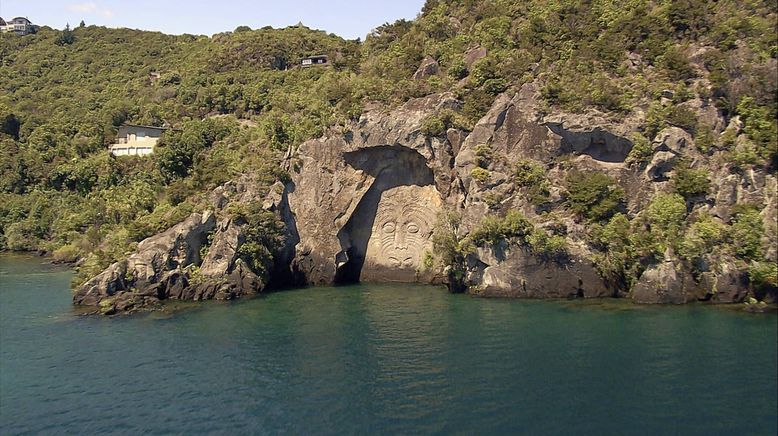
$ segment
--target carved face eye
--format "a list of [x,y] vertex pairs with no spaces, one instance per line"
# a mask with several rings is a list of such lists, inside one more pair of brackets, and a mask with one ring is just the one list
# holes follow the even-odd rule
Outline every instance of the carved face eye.
[[384,224],[382,228],[384,233],[390,234],[395,232],[395,224],[392,222],[388,222]]
[[414,223],[409,223],[407,226],[407,232],[410,233],[418,233],[419,231],[420,230],[418,225]]

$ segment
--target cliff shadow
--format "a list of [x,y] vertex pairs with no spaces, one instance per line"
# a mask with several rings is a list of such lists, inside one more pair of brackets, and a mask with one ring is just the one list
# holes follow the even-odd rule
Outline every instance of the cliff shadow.
[[600,128],[596,128],[589,132],[574,132],[563,128],[562,124],[554,123],[547,123],[546,125],[554,134],[559,135],[562,139],[562,150],[566,153],[570,153],[585,154],[598,161],[610,163],[623,163],[629,154],[633,146],[632,142],[625,138],[613,134]]

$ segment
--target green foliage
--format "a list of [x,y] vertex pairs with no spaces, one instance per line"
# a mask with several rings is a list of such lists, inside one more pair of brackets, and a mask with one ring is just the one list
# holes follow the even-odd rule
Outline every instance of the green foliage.
[[752,97],[744,97],[738,106],[737,111],[740,115],[744,123],[744,131],[755,144],[756,148],[755,152],[760,160],[767,163],[774,162],[778,162],[778,127],[776,124],[776,109],[758,105]]
[[601,275],[609,280],[629,286],[635,281],[638,275],[636,272],[630,273],[636,263],[636,258],[631,237],[633,233],[631,225],[626,215],[619,213],[612,217],[604,227],[595,227],[595,234],[593,238],[597,245],[603,249],[602,253],[595,256],[595,263]]
[[757,208],[744,205],[736,214],[734,218],[731,230],[731,237],[736,255],[741,258],[747,260],[761,260],[763,253],[763,248],[761,240],[764,234],[763,220]]
[[488,216],[481,221],[478,227],[470,233],[469,238],[475,246],[495,246],[506,240],[514,240],[520,244],[525,246],[537,255],[546,260],[563,260],[567,253],[567,246],[565,238],[557,235],[549,235],[545,230],[537,228],[519,211],[511,210],[503,217]]
[[703,196],[709,192],[711,184],[708,175],[708,170],[703,168],[694,169],[683,163],[675,167],[671,181],[674,191],[688,200],[694,197]]
[[491,163],[493,158],[493,151],[491,147],[487,144],[478,144],[474,149],[475,155],[476,165],[481,168],[487,169]]
[[471,172],[471,177],[479,183],[484,184],[488,183],[491,179],[491,174],[489,170],[479,167],[475,167]]
[[529,200],[532,204],[539,205],[546,203],[548,201],[550,193],[550,184],[546,176],[546,170],[540,165],[530,160],[523,159],[517,162],[516,167],[515,179],[517,184],[527,190]]
[[646,137],[639,133],[634,133],[631,138],[633,146],[626,159],[626,163],[630,165],[640,165],[649,161],[653,154],[653,146],[649,140]]
[[647,216],[649,221],[652,234],[662,243],[662,252],[666,246],[675,246],[679,239],[684,225],[687,212],[685,199],[677,194],[658,193],[652,200],[647,209]]
[[728,230],[725,225],[713,219],[710,215],[704,214],[688,228],[679,247],[678,253],[681,257],[690,261],[695,265],[712,253],[726,241]]
[[246,204],[231,204],[228,211],[239,225],[244,225],[244,240],[237,251],[240,258],[251,270],[261,277],[266,278],[268,272],[272,269],[274,257],[283,245],[284,235],[284,226],[275,216],[272,212],[266,211],[262,208],[261,202],[253,202]]
[[421,132],[427,137],[439,137],[443,136],[446,132],[448,128],[445,122],[441,117],[433,115],[434,116],[430,116],[423,121],[421,128]]
[[683,81],[691,79],[696,75],[693,68],[689,62],[686,56],[681,48],[677,46],[670,46],[665,52],[661,59],[661,63],[665,70],[669,80],[672,82]]
[[697,119],[695,113],[691,110],[683,106],[671,106],[666,113],[666,120],[668,124],[681,128],[693,134],[696,132],[697,124]]
[[623,206],[624,198],[624,192],[616,180],[600,172],[590,172],[586,173],[573,171],[568,174],[566,179],[567,191],[566,205],[576,214],[593,221],[600,221],[609,219]]
[[469,240],[460,236],[459,231],[459,227],[461,223],[461,217],[455,213],[441,213],[437,221],[433,234],[433,243],[434,255],[448,271],[450,282],[449,286],[452,291],[462,291],[464,287],[464,279],[466,272],[466,265],[465,260],[467,255],[473,251],[473,247]]
[[697,134],[694,139],[695,141],[695,145],[700,152],[704,153],[708,153],[712,149],[715,144],[715,140],[714,133],[710,126],[699,126],[697,132]]
[[778,265],[774,262],[757,262],[755,261],[750,263],[749,270],[749,279],[755,288],[760,291],[764,291],[768,289],[774,289],[778,288]]
[[545,259],[563,259],[567,254],[567,243],[564,237],[557,235],[548,235],[544,230],[535,230],[527,237],[527,243],[532,252]]

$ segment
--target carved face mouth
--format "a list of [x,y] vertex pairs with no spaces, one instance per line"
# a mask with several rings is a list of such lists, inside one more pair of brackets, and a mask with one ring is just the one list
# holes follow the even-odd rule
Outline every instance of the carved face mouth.
[[391,256],[388,258],[391,266],[397,268],[409,268],[414,267],[415,263],[413,257],[397,258],[399,257]]

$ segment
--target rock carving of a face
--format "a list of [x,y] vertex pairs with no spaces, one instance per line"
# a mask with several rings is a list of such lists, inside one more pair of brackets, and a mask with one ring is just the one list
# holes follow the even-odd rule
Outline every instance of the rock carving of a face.
[[405,186],[385,191],[379,203],[370,240],[369,240],[365,266],[367,275],[371,275],[370,268],[390,271],[393,278],[382,278],[403,281],[411,281],[426,251],[431,251],[431,237],[434,224],[440,205],[439,196],[433,187]]

